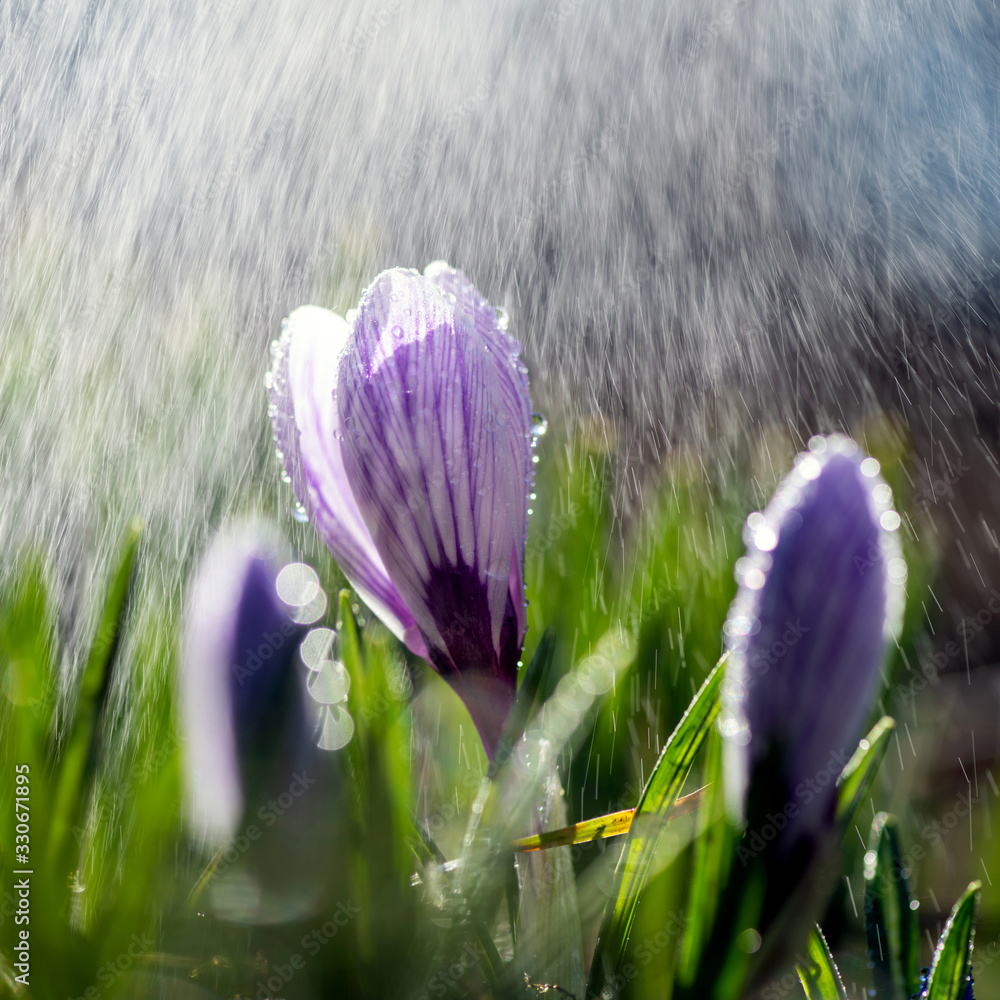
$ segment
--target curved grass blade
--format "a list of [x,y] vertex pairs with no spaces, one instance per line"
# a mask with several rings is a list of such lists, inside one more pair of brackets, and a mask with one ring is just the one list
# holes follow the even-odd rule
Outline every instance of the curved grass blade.
[[808,966],[796,965],[796,971],[808,1000],[847,1000],[847,995],[838,970],[823,934],[817,925],[810,934],[807,946]]
[[97,761],[98,720],[108,693],[112,671],[120,644],[143,527],[137,520],[129,524],[120,547],[119,558],[108,589],[98,626],[81,679],[75,714],[58,768],[57,783],[48,850],[48,862],[55,871],[68,867],[68,839],[72,830],[81,824]]
[[716,916],[719,903],[729,872],[729,866],[734,855],[735,830],[725,815],[724,791],[722,777],[722,738],[717,729],[708,735],[705,759],[704,776],[708,783],[699,810],[694,862],[688,905],[688,919],[683,938],[679,958],[678,977],[683,984],[689,986],[693,983]]
[[[562,846],[570,846],[626,834],[631,827],[636,811],[633,807],[594,818],[559,829],[515,840],[511,846],[517,852],[532,852]],[[668,820],[694,812],[706,789],[701,788],[678,799],[670,812]]]
[[928,981],[926,1000],[959,1000],[964,994],[969,978],[977,911],[981,890],[981,883],[975,880],[968,887],[954,907],[936,948]]
[[865,914],[869,957],[873,963],[873,974],[878,995],[906,1000],[918,987],[918,935],[916,913],[910,908],[911,898],[895,817],[880,812],[873,821],[868,856],[872,861],[865,864]]
[[719,691],[723,677],[724,656],[705,681],[667,742],[642,792],[628,837],[616,870],[615,890],[606,907],[591,968],[589,992],[601,996],[605,985],[613,981],[622,962],[640,894],[646,883],[664,826],[690,770],[696,753],[719,712]]
[[888,743],[895,726],[894,719],[884,715],[860,743],[858,748],[845,766],[838,780],[838,792],[836,818],[844,830],[848,827],[861,804],[868,796],[877,773],[888,749]]

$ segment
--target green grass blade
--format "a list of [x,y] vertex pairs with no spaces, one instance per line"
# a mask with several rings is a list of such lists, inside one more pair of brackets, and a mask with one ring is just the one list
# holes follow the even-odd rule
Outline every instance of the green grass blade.
[[71,849],[70,832],[81,825],[96,763],[97,723],[105,701],[127,611],[142,530],[141,523],[134,521],[128,526],[120,547],[118,561],[107,592],[98,626],[81,679],[75,715],[58,766],[55,798],[48,849],[48,861],[55,871],[66,868],[69,861],[67,852]]
[[879,995],[905,1000],[918,988],[918,935],[916,914],[910,907],[911,897],[895,818],[880,812],[873,822],[868,856],[873,860],[865,865],[865,914],[869,956],[872,962],[875,985]]
[[690,770],[696,754],[719,712],[719,691],[724,674],[724,657],[705,681],[669,739],[641,795],[633,822],[616,871],[615,890],[606,908],[592,964],[589,989],[592,994],[601,995],[604,985],[613,980],[622,961],[639,898],[648,878],[657,846],[666,821]]
[[884,715],[863,740],[844,768],[838,780],[838,793],[836,817],[844,830],[850,825],[857,810],[868,796],[875,778],[887,751],[889,740],[895,728],[894,719]]
[[969,978],[977,912],[981,891],[981,883],[975,880],[968,887],[954,907],[936,948],[930,971],[926,1000],[961,1000]]
[[823,934],[817,925],[811,933],[807,944],[808,966],[796,965],[796,971],[808,1000],[847,1000],[847,995],[838,970]]
[[725,814],[724,793],[722,775],[722,736],[713,729],[707,739],[704,779],[707,783],[699,810],[695,855],[688,906],[688,919],[682,944],[679,965],[679,978],[689,986],[694,980],[703,950],[711,932],[720,896],[726,881],[733,854],[735,833]]

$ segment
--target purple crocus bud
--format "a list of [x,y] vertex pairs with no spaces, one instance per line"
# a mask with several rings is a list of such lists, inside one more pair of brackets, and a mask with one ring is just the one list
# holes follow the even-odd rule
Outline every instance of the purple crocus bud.
[[750,787],[749,797],[767,799],[767,808],[783,811],[788,822],[779,840],[779,852],[808,835],[817,835],[832,823],[838,774],[858,744],[877,687],[885,643],[900,623],[906,570],[896,533],[901,520],[891,506],[891,489],[880,479],[878,461],[860,454],[857,444],[842,436],[814,437],[765,509],[747,519],[747,555],[736,564],[740,587],[725,626],[726,641],[731,653],[724,690],[722,730],[726,738],[726,781],[731,810],[737,814],[759,811],[746,801],[751,776],[762,778],[761,788]]
[[526,630],[523,566],[531,472],[531,409],[526,370],[519,359],[520,346],[505,333],[506,322],[459,272],[438,261],[421,273],[396,268],[380,274],[366,291],[349,324],[309,306],[309,329],[300,321],[304,310],[292,313],[271,374],[272,416],[286,471],[324,540],[365,602],[418,654],[429,660],[465,701],[491,758],[514,697],[518,659]]
[[189,590],[180,676],[183,729],[186,736],[189,810],[192,829],[214,846],[226,844],[238,828],[244,809],[264,800],[300,762],[308,744],[310,730],[300,678],[296,674],[297,650],[305,629],[294,619],[299,608],[279,597],[279,574],[284,564],[281,545],[264,526],[250,525],[222,532],[213,542]]

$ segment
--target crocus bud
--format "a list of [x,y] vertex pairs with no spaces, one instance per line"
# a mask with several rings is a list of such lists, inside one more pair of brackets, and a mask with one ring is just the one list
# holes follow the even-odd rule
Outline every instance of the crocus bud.
[[264,526],[249,525],[217,535],[197,573],[189,592],[181,665],[180,692],[187,752],[189,814],[192,830],[214,847],[226,844],[235,835],[244,812],[279,791],[304,757],[311,731],[301,681],[296,672],[298,646],[305,628],[295,621],[298,607],[283,600],[278,591],[278,575],[284,564],[281,545]]
[[832,823],[838,774],[857,746],[876,691],[886,641],[900,621],[906,571],[896,534],[901,518],[891,507],[891,489],[878,477],[878,462],[859,453],[856,443],[840,436],[813,438],[763,512],[751,515],[746,526],[747,554],[736,564],[740,587],[724,628],[731,653],[725,685],[722,729],[726,739],[726,787],[732,813],[763,815],[766,802],[772,827],[779,831],[773,846],[780,855],[805,837],[818,835]]
[[322,537],[363,599],[414,652],[428,659],[465,701],[491,758],[515,694],[517,663],[526,630],[523,565],[531,471],[531,410],[526,371],[519,358],[520,346],[505,334],[506,322],[459,272],[438,261],[421,273],[395,268],[376,277],[348,322],[309,308],[309,332],[298,322],[302,309],[291,315],[271,373],[272,417],[286,472]]

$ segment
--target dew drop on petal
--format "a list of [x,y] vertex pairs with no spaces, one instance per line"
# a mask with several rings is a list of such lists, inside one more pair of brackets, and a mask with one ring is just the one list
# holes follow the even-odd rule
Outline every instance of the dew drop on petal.
[[872,495],[875,501],[880,504],[889,504],[892,500],[892,492],[888,484],[880,483],[873,488]]
[[496,307],[497,325],[502,331],[507,331],[509,326],[509,317],[507,311],[502,307]]
[[798,463],[797,468],[800,475],[807,480],[812,480],[817,478],[820,474],[822,470],[822,466],[818,459],[811,454],[807,454]]
[[881,516],[880,521],[881,527],[887,531],[895,531],[900,527],[901,521],[900,515],[895,510],[885,511]]
[[756,531],[753,537],[754,543],[759,550],[767,552],[771,551],[776,547],[778,538],[776,533],[770,527],[765,525]]
[[[309,519],[308,513],[305,508],[300,502],[296,501],[293,505],[291,513],[294,520],[299,523],[306,523]],[[284,482],[290,482],[290,478],[282,477]]]
[[536,439],[542,436],[547,432],[548,426],[547,418],[542,413],[533,413],[531,418],[532,422],[532,427],[531,431],[532,437]]
[[861,462],[860,469],[863,475],[870,478],[877,476],[881,468],[879,463],[874,457],[868,457]]
[[750,741],[750,732],[749,727],[746,723],[735,717],[726,717],[719,725],[719,730],[720,734],[723,738],[731,741],[737,745],[742,746],[748,745]]

